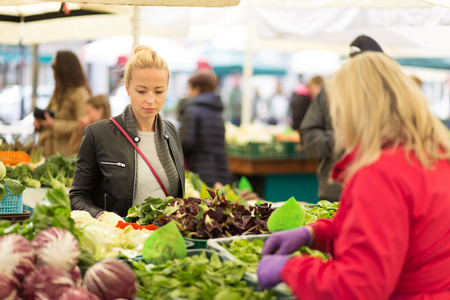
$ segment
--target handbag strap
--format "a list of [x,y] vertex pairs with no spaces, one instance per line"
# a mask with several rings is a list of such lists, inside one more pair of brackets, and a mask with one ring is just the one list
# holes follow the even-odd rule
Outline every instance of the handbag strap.
[[135,143],[122,127],[119,125],[117,121],[112,118],[108,119],[111,120],[115,125],[122,133],[128,140],[133,146],[136,150],[138,152],[149,167],[154,176],[162,189],[167,198],[168,194],[162,182],[159,177],[154,170],[150,163],[145,156],[138,147]]

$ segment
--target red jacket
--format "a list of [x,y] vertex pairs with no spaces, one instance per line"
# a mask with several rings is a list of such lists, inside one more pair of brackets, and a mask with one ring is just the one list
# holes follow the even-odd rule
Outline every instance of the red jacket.
[[[446,300],[450,299],[450,163],[446,161],[438,161],[431,169],[424,169],[412,155],[408,161],[402,148],[395,150],[384,150],[381,156],[376,162],[357,171],[348,181],[344,187],[341,197],[341,204],[334,218],[330,220],[320,220],[314,223],[315,242],[314,248],[331,253],[334,258],[324,263],[318,258],[298,257],[290,259],[281,272],[282,278],[292,289],[297,298],[305,300],[310,299],[362,299],[366,300],[399,299],[417,300],[421,299]],[[352,159],[351,154],[336,164],[333,177],[338,176]]]

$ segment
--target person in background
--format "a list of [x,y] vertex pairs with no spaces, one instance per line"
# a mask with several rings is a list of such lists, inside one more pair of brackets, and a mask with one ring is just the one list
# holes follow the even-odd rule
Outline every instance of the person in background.
[[306,112],[311,102],[317,95],[320,91],[325,80],[320,76],[313,76],[306,86],[300,83],[292,94],[290,102],[290,107],[292,119],[292,127],[294,130],[298,130]]
[[281,80],[277,80],[275,89],[275,93],[269,101],[269,105],[270,115],[268,123],[272,125],[281,125],[289,123],[288,118],[289,101],[283,94]]
[[129,208],[142,203],[149,197],[164,199],[168,196],[184,198],[185,179],[183,154],[177,131],[173,124],[161,117],[160,112],[165,104],[170,76],[168,65],[157,53],[147,46],[137,46],[125,65],[124,82],[131,104],[126,106],[123,113],[113,118],[96,122],[87,126],[84,131],[78,155],[70,196],[72,210],[86,210],[94,217],[100,219],[104,211],[114,212],[122,217],[126,216]]
[[242,99],[242,94],[240,86],[240,75],[234,75],[233,78],[233,86],[231,90],[229,95],[229,99],[228,103],[231,116],[231,122],[233,125],[240,126],[241,122]]
[[67,156],[73,154],[69,145],[71,137],[78,127],[78,119],[85,114],[85,103],[91,95],[91,91],[81,65],[76,55],[69,51],[58,51],[53,59],[52,66],[55,82],[55,88],[46,109],[54,113],[53,118],[47,111],[45,114],[45,119],[34,118],[35,130],[40,132],[39,137],[38,146],[42,147],[44,152],[44,156],[48,157],[57,153],[63,154]]
[[70,140],[70,145],[72,153],[78,153],[79,145],[80,147],[83,132],[86,126],[90,124],[94,123],[103,119],[107,119],[111,117],[111,107],[109,101],[108,96],[104,94],[99,94],[101,95],[94,96],[88,99],[85,106],[86,115],[79,118],[78,127],[76,131],[72,136]]
[[184,104],[179,117],[181,142],[188,170],[198,174],[200,177],[208,186],[213,187],[216,182],[223,184],[227,184],[231,183],[231,174],[229,171],[225,143],[225,131],[224,120],[222,114],[224,108],[220,96],[214,93],[217,85],[217,79],[211,71],[207,70],[201,70],[194,73],[188,81],[190,91],[189,98]]
[[[329,177],[332,167],[339,156],[333,152],[335,141],[335,136],[333,130],[329,113],[328,95],[326,89],[322,88],[316,98],[311,103],[299,128],[300,137],[300,141],[302,148],[310,158],[317,158],[320,162],[317,170],[318,184],[318,198],[328,200],[333,202],[339,200],[340,195],[342,188],[339,183],[329,181]],[[365,35],[361,35],[352,42],[350,48],[350,56],[352,57],[362,52],[367,51],[383,52],[381,48],[375,40]]]
[[[427,99],[410,77],[404,74],[399,64],[382,53],[367,52],[349,60],[333,77],[328,87],[330,98],[330,111],[334,129],[343,147],[344,155],[334,168],[332,178],[344,184],[339,208],[334,218],[319,220],[305,227],[273,234],[265,241],[258,270],[258,281],[262,288],[269,288],[284,280],[291,288],[298,299],[355,299],[376,300],[450,299],[450,190],[447,185],[450,174],[450,143],[446,127],[429,111]],[[331,254],[331,258],[325,261],[318,257],[289,255],[306,245]]]

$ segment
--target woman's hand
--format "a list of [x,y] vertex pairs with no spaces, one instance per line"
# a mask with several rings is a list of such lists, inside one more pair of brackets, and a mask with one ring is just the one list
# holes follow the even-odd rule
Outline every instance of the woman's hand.
[[42,127],[48,128],[52,128],[54,125],[54,120],[47,111],[46,113],[45,111],[45,120],[41,120],[40,122]]
[[41,120],[36,118],[34,118],[34,126],[36,131],[40,131],[42,126],[41,124]]

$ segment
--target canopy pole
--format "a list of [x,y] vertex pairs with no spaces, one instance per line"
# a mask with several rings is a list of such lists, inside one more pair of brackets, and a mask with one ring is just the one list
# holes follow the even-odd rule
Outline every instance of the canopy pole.
[[245,60],[243,68],[243,88],[241,112],[241,124],[247,124],[251,123],[252,111],[252,87],[251,82],[253,75],[253,51],[254,45],[255,27],[253,15],[252,14],[251,18],[247,34],[248,34],[245,55]]
[[37,93],[38,80],[39,70],[39,61],[38,50],[38,46],[39,45],[36,44],[32,45],[33,58],[32,79],[32,104],[31,106],[33,110],[36,107],[38,94]]
[[140,45],[140,32],[141,30],[140,25],[141,11],[141,7],[139,6],[134,6],[133,9],[133,21],[132,25],[133,45],[133,49]]

